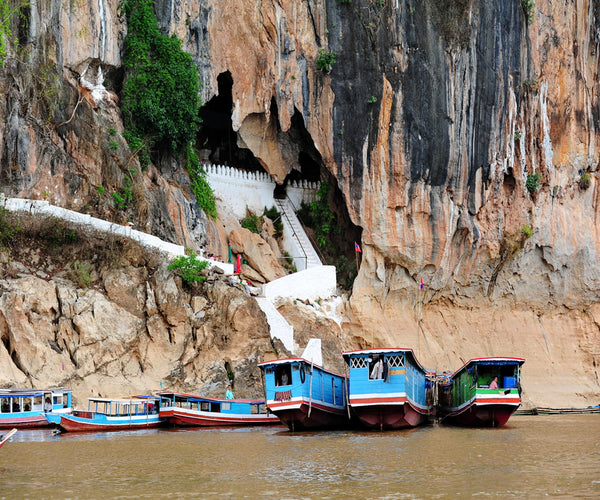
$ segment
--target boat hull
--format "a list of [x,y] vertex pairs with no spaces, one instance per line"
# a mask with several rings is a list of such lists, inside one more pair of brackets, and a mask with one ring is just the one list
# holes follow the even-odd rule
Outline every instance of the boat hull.
[[38,413],[40,414],[19,417],[9,418],[4,418],[0,419],[0,429],[9,429],[16,428],[20,429],[27,428],[36,428],[47,427],[51,424],[45,418],[43,413]]
[[168,407],[164,409],[161,408],[160,415],[168,424],[179,426],[193,427],[194,426],[243,426],[266,425],[277,425],[281,424],[280,420],[275,415],[265,414],[241,414],[213,413],[209,412],[192,410],[183,408],[176,408]]
[[427,422],[429,412],[414,407],[407,403],[395,404],[391,405],[387,404],[365,405],[353,405],[351,400],[350,405],[353,413],[362,424],[367,427],[372,429],[387,430],[394,430],[415,427],[425,424]]
[[152,428],[160,426],[162,422],[158,415],[141,416],[131,417],[127,416],[121,417],[109,417],[105,419],[86,418],[85,416],[63,415],[58,425],[61,430],[65,432],[87,432],[110,431],[130,430]]
[[323,429],[341,429],[349,427],[349,419],[346,410],[337,408],[332,408],[313,402],[304,400],[290,404],[282,404],[275,402],[270,402],[269,407],[274,414],[292,431]]
[[442,421],[449,424],[461,426],[478,427],[500,427],[506,424],[509,419],[518,408],[520,404],[483,404],[475,402],[463,409],[449,414],[444,417]]

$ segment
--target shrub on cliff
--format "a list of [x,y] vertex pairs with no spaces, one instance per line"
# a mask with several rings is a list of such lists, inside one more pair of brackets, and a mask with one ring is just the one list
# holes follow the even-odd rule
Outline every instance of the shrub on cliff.
[[173,152],[182,150],[194,138],[199,126],[198,110],[200,105],[199,90],[200,86],[198,74],[190,55],[182,50],[182,43],[175,35],[167,36],[160,32],[154,9],[154,0],[125,0],[122,6],[127,18],[128,32],[125,41],[125,55],[123,61],[125,72],[122,100],[122,109],[123,117],[130,139],[151,139],[150,148],[153,144],[170,148]]
[[178,273],[186,284],[191,285],[196,282],[202,282],[207,279],[199,273],[209,265],[209,261],[200,261],[197,257],[195,253],[191,252],[189,255],[176,257],[171,264],[168,265],[167,269],[177,271]]

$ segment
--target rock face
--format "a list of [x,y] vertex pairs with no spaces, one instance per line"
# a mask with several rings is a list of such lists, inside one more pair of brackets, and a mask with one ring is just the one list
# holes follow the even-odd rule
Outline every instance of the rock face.
[[[350,345],[417,346],[424,364],[442,369],[458,368],[456,360],[481,355],[514,355],[528,358],[523,373],[535,403],[557,403],[540,382],[551,383],[578,405],[598,398],[598,329],[596,305],[600,283],[597,167],[599,159],[598,75],[600,8],[599,2],[538,0],[528,12],[521,1],[429,0],[278,1],[160,0],[155,5],[161,27],[181,38],[200,69],[205,103],[219,93],[218,76],[228,73],[233,81],[231,123],[239,146],[249,149],[259,164],[281,184],[291,170],[301,171],[308,156],[336,183],[353,223],[362,229],[362,262],[342,327]],[[131,177],[134,202],[125,214],[114,208],[110,195],[125,185],[132,159],[124,140],[118,104],[122,42],[126,28],[115,1],[29,4],[27,22],[12,27],[23,47],[10,51],[0,75],[0,184],[6,194],[47,199],[65,207],[90,211],[113,220],[129,218],[142,229],[189,246],[208,244],[220,230],[197,211],[183,167],[168,158]],[[126,322],[146,321],[148,335],[188,335],[190,313],[168,288],[156,290],[151,277],[138,270],[123,290],[123,279],[113,273],[105,276],[107,297],[117,299]],[[20,296],[3,298],[17,315],[9,320],[27,329],[23,317],[32,305]],[[316,66],[320,51],[338,55],[329,74]],[[123,359],[121,368],[134,371],[134,362]],[[121,343],[138,342],[126,335]],[[140,300],[148,311],[140,315]]]

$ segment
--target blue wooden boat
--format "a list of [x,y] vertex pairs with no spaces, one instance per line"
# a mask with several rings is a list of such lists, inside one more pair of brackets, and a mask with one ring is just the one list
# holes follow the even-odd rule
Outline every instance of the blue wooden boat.
[[435,374],[429,372],[420,365],[411,349],[398,349],[389,348],[349,351],[341,353],[349,367],[349,388],[348,403],[352,413],[366,427],[383,430],[413,427],[426,423],[434,408],[433,403],[434,382]]
[[275,425],[280,424],[279,418],[273,414],[268,412],[265,400],[245,399],[223,399],[202,397],[183,393],[169,392],[161,392],[160,415],[167,423],[179,426],[229,426],[252,425]]
[[159,413],[160,398],[152,396],[148,397],[142,396],[129,399],[88,398],[88,411],[75,410],[69,415],[46,414],[47,421],[58,426],[63,432],[84,432],[130,430],[157,427],[162,423]]
[[513,413],[517,410],[521,403],[520,368],[525,361],[521,358],[503,357],[472,358],[462,367],[451,375],[441,375],[438,383],[440,406],[440,416],[443,423],[465,426],[478,426],[497,427],[505,424]]
[[347,427],[349,423],[346,401],[346,376],[329,371],[302,358],[294,358],[268,361],[258,364],[264,373],[267,408],[272,412],[292,431],[327,428],[340,428]]
[[0,429],[47,427],[49,424],[44,415],[47,411],[56,414],[67,414],[72,411],[71,398],[72,391],[68,389],[57,388],[55,389],[0,389]]

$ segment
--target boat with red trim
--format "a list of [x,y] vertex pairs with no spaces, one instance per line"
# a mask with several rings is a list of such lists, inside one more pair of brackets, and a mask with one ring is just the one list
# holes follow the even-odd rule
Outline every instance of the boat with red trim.
[[68,389],[56,388],[54,389],[0,389],[0,429],[25,428],[33,428],[46,427],[50,425],[44,415],[49,412],[59,415],[72,413],[71,400],[72,391]]
[[451,424],[465,426],[498,427],[506,424],[510,417],[520,407],[521,401],[520,369],[525,360],[521,358],[507,357],[487,357],[471,359],[462,367],[451,375],[443,374],[438,380],[441,422]]
[[293,358],[267,361],[258,364],[264,373],[267,408],[276,415],[291,431],[331,428],[343,428],[348,426],[350,422],[347,406],[347,397],[346,376],[330,371],[303,358]]
[[61,431],[68,432],[88,432],[107,431],[130,430],[157,427],[162,423],[159,413],[160,398],[153,396],[138,396],[128,399],[88,398],[88,411],[74,410],[71,415],[46,414],[47,421],[58,426]]
[[353,415],[365,426],[372,429],[389,430],[415,427],[426,423],[433,412],[433,394],[435,382],[435,374],[426,370],[417,360],[412,349],[385,348],[379,349],[356,350],[343,352],[342,356],[348,365],[349,373],[348,377],[349,387],[348,404]]
[[208,398],[189,394],[172,392],[163,392],[159,393],[161,399],[160,416],[166,423],[178,426],[234,426],[257,425],[277,425],[281,423],[278,417],[267,410],[267,406],[264,400],[250,399],[228,399]]

